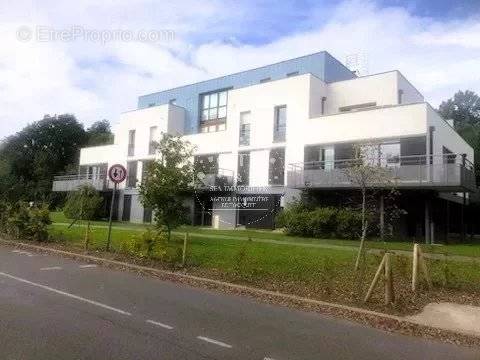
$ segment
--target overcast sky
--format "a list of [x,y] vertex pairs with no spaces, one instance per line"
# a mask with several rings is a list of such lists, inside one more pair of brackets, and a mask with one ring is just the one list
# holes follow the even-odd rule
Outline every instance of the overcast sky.
[[[343,1],[275,1],[185,0],[167,1],[127,0],[25,1],[19,0],[8,2],[4,0],[0,6],[0,138],[12,134],[31,122],[42,118],[44,114],[73,113],[86,125],[105,118],[115,124],[120,113],[135,108],[140,95],[320,51],[326,50],[343,62],[348,54],[363,53],[367,55],[369,74],[398,69],[422,92],[430,103],[435,106],[458,90],[470,89],[480,93],[480,1],[435,1],[363,0]],[[113,36],[113,30],[125,39],[100,41],[98,36]],[[151,40],[134,41],[145,33]],[[64,39],[58,39],[60,31],[65,31]]]

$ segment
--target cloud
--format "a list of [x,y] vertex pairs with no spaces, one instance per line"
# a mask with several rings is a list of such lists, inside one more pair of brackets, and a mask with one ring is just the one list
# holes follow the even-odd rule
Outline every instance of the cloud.
[[[140,95],[327,49],[342,62],[348,54],[359,52],[367,54],[369,73],[398,69],[417,87],[434,106],[460,89],[471,89],[480,93],[480,20],[474,18],[439,20],[417,16],[407,9],[393,6],[383,7],[372,1],[364,0],[345,1],[336,5],[304,1],[304,6],[296,6],[292,1],[282,4],[263,1],[255,3],[211,0],[200,3],[190,0],[158,3],[152,0],[129,1],[125,0],[100,2],[92,0],[77,1],[74,5],[46,0],[41,2],[19,1],[0,13],[0,107],[1,137],[8,135],[46,114],[71,112],[87,125],[96,120],[106,118],[115,124],[121,112],[135,108]],[[121,29],[130,31],[171,29],[175,31],[175,40],[154,43],[71,41],[17,41],[16,32],[21,25],[34,29],[39,25],[66,30],[73,25],[92,30]],[[267,10],[276,7],[274,13]]]

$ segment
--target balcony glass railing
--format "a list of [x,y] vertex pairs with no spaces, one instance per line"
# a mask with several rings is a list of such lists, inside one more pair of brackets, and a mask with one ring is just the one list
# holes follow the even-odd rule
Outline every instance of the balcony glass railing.
[[295,188],[355,188],[360,186],[358,182],[358,174],[361,165],[364,169],[364,177],[369,181],[368,186],[377,187],[421,188],[442,189],[454,191],[475,191],[475,176],[472,163],[462,157],[462,155],[447,154],[445,155],[426,155],[400,156],[385,158],[363,159],[346,159],[327,161],[318,161],[290,164],[288,172],[288,186]]

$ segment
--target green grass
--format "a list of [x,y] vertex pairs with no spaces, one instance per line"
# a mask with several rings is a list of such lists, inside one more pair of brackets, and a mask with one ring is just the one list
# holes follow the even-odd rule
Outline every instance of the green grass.
[[[311,241],[348,246],[349,241],[293,238],[275,232],[242,230],[212,230],[187,227],[180,230],[189,232],[186,271],[193,274],[295,294],[319,299],[363,306],[359,300],[372,278],[381,260],[380,254],[370,252],[365,257],[364,275],[359,275],[353,271],[356,252],[350,250],[300,246],[287,243],[280,244],[258,241],[269,239],[282,241],[303,242]],[[383,309],[381,285],[368,307],[402,314],[413,313],[429,302],[439,299],[443,301],[460,301],[480,292],[480,262],[469,261],[461,262],[450,257],[440,260],[427,260],[428,268],[435,286],[434,290],[430,292],[424,291],[412,301],[410,288],[412,259],[404,256],[394,256],[393,263],[395,286],[398,300],[394,309]],[[151,255],[151,259],[146,259],[145,247],[140,240],[145,226],[122,223],[117,223],[112,229],[112,250],[120,254],[145,259],[149,265],[171,268],[180,261],[183,238],[181,233],[175,232],[169,244],[157,246]],[[86,228],[82,225],[75,225],[70,228],[61,224],[53,224],[48,228],[53,240],[60,241],[68,247],[82,248]],[[91,227],[90,250],[105,250],[108,229],[105,222],[95,222],[100,227]],[[56,222],[65,223],[57,213],[54,217]],[[239,241],[240,236],[247,240],[250,236],[253,241]],[[358,247],[358,241],[349,243]],[[455,248],[460,252],[458,244]]]
[[[327,245],[355,247],[359,246],[359,240],[330,239],[324,239],[289,236],[278,231],[241,229],[229,230],[217,230],[209,227],[185,226],[177,229],[177,232],[188,232],[193,235],[196,234],[205,236],[212,235],[212,237],[208,240],[222,238],[226,240],[246,240],[250,238],[254,240],[272,240],[285,242]],[[438,245],[421,245],[424,252],[430,253],[476,257],[480,257],[480,243],[472,244]],[[412,251],[413,243],[406,241],[390,241],[386,242],[378,241],[366,241],[367,248],[385,250],[397,250]],[[126,222],[113,222],[114,229],[122,229],[123,236],[130,236],[151,226]],[[66,218],[62,212],[51,212],[52,223],[71,223],[71,220]],[[92,221],[91,224],[95,226],[107,226],[109,222],[103,221]],[[86,221],[79,221],[75,224],[83,225]],[[128,230],[132,232],[128,235],[124,232]]]

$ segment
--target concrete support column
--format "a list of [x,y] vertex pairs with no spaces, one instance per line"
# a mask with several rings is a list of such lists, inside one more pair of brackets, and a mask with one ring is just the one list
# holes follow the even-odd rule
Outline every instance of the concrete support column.
[[430,199],[426,198],[428,199],[425,199],[425,243],[428,244],[431,242],[431,230],[430,225],[431,219]]
[[380,237],[383,241],[384,240],[385,234],[385,218],[384,199],[384,194],[380,195],[379,208],[380,217],[379,221],[380,227]]

